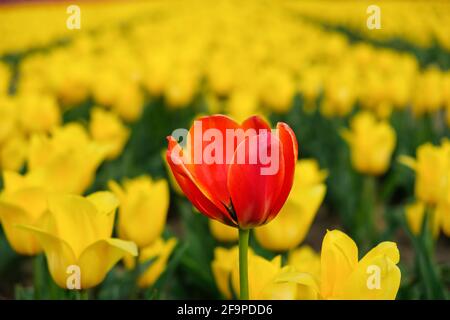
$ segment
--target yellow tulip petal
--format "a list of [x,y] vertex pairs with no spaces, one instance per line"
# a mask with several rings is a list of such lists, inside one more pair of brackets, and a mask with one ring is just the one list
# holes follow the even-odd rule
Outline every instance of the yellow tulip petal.
[[413,158],[409,156],[407,156],[401,155],[403,156],[399,156],[398,161],[402,164],[406,166],[411,169],[416,170],[417,164],[416,160]]
[[255,299],[268,300],[295,300],[297,297],[297,284],[293,282],[271,282],[263,289]]
[[303,246],[294,250],[289,253],[288,261],[288,265],[296,268],[297,271],[311,274],[318,278],[320,274],[320,267],[321,261],[320,257],[311,247],[307,246]]
[[[413,234],[417,235],[421,233],[422,228],[423,220],[427,212],[426,209],[426,205],[422,202],[419,201],[410,205],[406,206],[406,218],[409,226]],[[434,212],[427,211],[432,214],[428,217],[430,219],[429,223],[431,227],[432,235],[436,238],[439,234],[439,229],[441,224],[442,216],[443,211],[439,210],[439,205]]]
[[140,287],[147,287],[153,285],[165,270],[167,262],[171,254],[177,243],[177,239],[171,238],[165,242],[161,239],[151,246],[142,250],[140,260],[141,262],[156,257],[156,259],[149,267],[140,277],[138,283]]
[[[260,256],[252,254],[249,254],[248,262],[249,288],[249,299],[259,299],[264,290],[274,279],[274,278],[281,268],[281,256],[277,256],[271,261],[269,261]],[[233,289],[238,296],[240,294],[239,285],[239,269],[237,263],[232,272],[232,281]]]
[[9,192],[14,192],[26,186],[26,178],[18,173],[13,171],[4,171],[3,173],[4,189]]
[[67,270],[69,266],[76,265],[76,258],[74,253],[67,242],[40,229],[32,226],[22,225],[17,228],[21,228],[25,231],[28,231],[35,235],[40,243],[45,253],[50,273],[54,281],[62,288],[67,288],[67,279],[68,275]]
[[126,255],[130,254],[134,256],[138,255],[137,247],[134,243],[118,239],[103,239],[92,244],[85,249],[78,260],[78,265],[81,271],[81,287],[84,289],[96,286],[101,282],[102,282],[106,275],[114,265]]
[[416,203],[406,206],[405,213],[406,211],[406,217],[409,227],[414,234],[419,234],[421,229],[423,218],[425,211],[425,204],[422,202],[416,202]]
[[86,197],[86,199],[95,205],[97,209],[97,213],[94,218],[95,218],[94,226],[96,229],[96,233],[99,238],[107,238],[111,236],[113,229],[114,222],[115,216],[115,211],[119,205],[119,202],[117,198],[113,193],[109,192],[97,192]]
[[366,260],[371,260],[378,256],[382,255],[387,257],[395,264],[399,263],[400,258],[400,254],[396,243],[388,241],[386,241],[379,244],[374,248],[369,251],[360,261],[359,263],[365,263]]
[[[55,195],[49,198],[49,210],[51,213],[52,224],[54,225],[56,231],[56,235],[67,242],[74,252],[76,257],[79,257],[87,246],[100,239],[100,234],[97,234],[99,226],[95,225],[95,218],[98,213],[96,206],[88,200],[80,196],[70,195]],[[82,235],[79,231],[82,230]]]
[[307,273],[302,272],[298,272],[295,268],[289,267],[284,267],[280,273],[280,274],[275,277],[275,282],[282,283],[292,283],[296,285],[296,294],[295,299],[306,300],[313,300],[318,299],[320,287],[319,289],[318,279],[314,275]]
[[445,202],[438,205],[436,209],[436,214],[439,218],[441,222],[442,225],[442,229],[444,233],[447,237],[450,237],[450,204],[449,202]]
[[220,248],[216,248],[214,251],[214,259],[212,263],[212,272],[218,288],[225,298],[230,299],[232,298],[232,292],[230,286],[230,279],[232,270],[237,267],[238,251],[238,247],[234,247],[230,249]]
[[360,262],[357,267],[347,280],[345,285],[340,293],[333,297],[336,299],[347,299],[358,300],[362,299],[367,300],[393,300],[396,296],[400,285],[401,275],[400,269],[396,265],[387,255],[377,255]]
[[323,240],[321,255],[321,281],[322,285],[321,292],[324,298],[331,296],[342,288],[345,283],[346,279],[351,273],[358,263],[358,250],[356,245],[352,239],[342,232],[337,230],[328,231]]
[[122,188],[116,181],[115,181],[112,180],[108,181],[108,188],[116,195],[120,202],[123,202],[126,196],[124,191]]
[[38,253],[42,250],[36,237],[32,234],[24,230],[17,228],[17,225],[22,224],[27,224],[32,223],[32,221],[27,213],[17,206],[2,202],[0,202],[0,218],[7,240],[13,249],[20,254],[27,255],[34,255]]
[[26,223],[33,224],[47,209],[47,201],[48,199],[47,194],[42,188],[34,187],[28,187],[20,189],[14,192],[9,192],[2,194],[1,200],[5,202],[18,207],[24,210],[27,214],[29,221]]

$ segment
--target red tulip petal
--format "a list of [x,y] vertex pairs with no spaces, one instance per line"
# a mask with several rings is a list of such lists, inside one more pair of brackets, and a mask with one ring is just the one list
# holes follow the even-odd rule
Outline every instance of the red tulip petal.
[[177,142],[173,137],[169,136],[168,138],[169,145],[166,154],[166,158],[176,180],[186,196],[199,211],[210,218],[218,220],[226,224],[234,226],[237,224],[235,223],[223,204],[213,198],[207,191],[202,189],[201,185],[197,183],[192,175],[188,170],[183,161],[182,154],[183,151]]
[[[227,138],[227,131],[232,133],[241,128],[235,121],[228,117],[223,115],[214,115],[197,119],[194,123],[189,132],[188,143],[188,147],[186,151],[193,161],[186,165],[194,178],[197,184],[201,184],[203,190],[206,190],[209,194],[214,195],[215,199],[228,206],[230,203],[230,196],[226,185],[228,168],[238,144],[238,139]],[[201,132],[199,126],[201,123]]]
[[264,130],[271,131],[271,127],[269,125],[265,120],[258,116],[251,116],[243,122],[241,126],[245,130],[251,129],[255,129],[257,133],[257,135],[259,130]]
[[284,183],[273,210],[270,215],[269,220],[273,219],[276,216],[283,206],[288,197],[292,187],[294,178],[295,166],[298,156],[298,145],[296,137],[293,131],[287,124],[281,122],[277,124],[278,136],[281,142],[282,146],[282,152],[284,157],[285,165],[285,178]]
[[[242,228],[250,228],[264,224],[267,220],[277,199],[284,182],[284,161],[282,152],[280,152],[281,145],[280,140],[270,132],[266,132],[259,135],[246,137],[237,148],[228,172],[228,189],[230,193],[233,206],[237,217],[238,225]],[[257,154],[264,153],[275,159],[278,163],[277,170],[271,175],[263,175],[261,169],[270,167],[270,164],[263,164],[261,157]],[[270,151],[272,147],[277,151],[278,155],[275,155]],[[249,162],[252,159],[257,159],[256,163]],[[259,150],[261,145],[261,153]]]

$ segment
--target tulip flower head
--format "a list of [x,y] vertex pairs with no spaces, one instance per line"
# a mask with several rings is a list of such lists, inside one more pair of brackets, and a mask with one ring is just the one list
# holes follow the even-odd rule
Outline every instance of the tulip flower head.
[[[321,274],[320,295],[322,299],[348,299],[352,300],[359,299],[379,299],[386,300],[395,299],[397,293],[400,285],[401,274],[400,270],[397,266],[400,258],[399,252],[395,243],[391,242],[383,242],[371,250],[360,260],[358,260],[358,248],[352,239],[342,232],[337,230],[328,231],[323,240],[321,254]],[[368,278],[372,275],[373,278]]]
[[394,150],[396,142],[396,135],[394,129],[385,121],[379,121],[369,112],[360,112],[351,120],[350,129],[342,132],[343,137],[350,147],[351,155],[351,161],[354,168],[361,173],[371,175],[380,175],[386,172],[389,166],[392,153]]
[[163,179],[155,181],[150,176],[141,176],[133,179],[125,180],[122,187],[114,181],[109,181],[109,186],[120,201],[118,225],[118,234],[121,239],[129,240],[135,242],[141,248],[149,246],[159,238],[163,232],[167,216],[169,204],[169,191],[168,182]]
[[[225,115],[214,115],[197,119],[188,133],[174,132],[173,136],[168,137],[169,144],[166,156],[172,171],[179,185],[188,198],[199,211],[208,217],[242,229],[248,229],[265,224],[273,219],[278,213],[287,199],[292,186],[298,151],[296,138],[290,127],[284,123],[278,123],[276,133],[270,130],[269,125],[259,117],[250,117],[240,125]],[[184,136],[185,147],[179,144],[176,138]]]
[[89,125],[90,132],[94,141],[103,146],[108,150],[106,156],[108,160],[111,160],[117,158],[123,150],[125,145],[128,140],[131,131],[124,125],[118,115],[112,112],[107,111],[97,107],[91,111],[91,121]]
[[444,140],[441,146],[436,146],[429,143],[420,146],[417,150],[417,159],[412,158],[405,156],[400,157],[400,162],[413,169],[416,173],[415,188],[415,196],[420,200],[427,204],[432,206],[436,205],[447,196],[447,191],[450,190],[448,179],[450,176],[450,141]]
[[47,209],[47,193],[43,188],[31,185],[29,180],[15,172],[9,172],[5,171],[4,176],[5,187],[0,196],[0,220],[3,226],[7,239],[11,246],[17,253],[25,255],[35,255],[42,251],[42,249],[37,239],[34,235],[15,227],[19,224],[26,224],[35,225],[39,222]]
[[74,267],[79,268],[80,282],[79,290],[93,287],[102,282],[108,272],[116,263],[129,254],[137,257],[137,246],[133,242],[117,239],[111,237],[116,209],[119,203],[117,199],[111,192],[99,192],[86,197],[71,195],[55,195],[49,198],[48,209],[39,226],[27,225],[18,226],[36,236],[46,255],[50,273],[55,282],[62,288],[69,288],[68,283],[68,272]]

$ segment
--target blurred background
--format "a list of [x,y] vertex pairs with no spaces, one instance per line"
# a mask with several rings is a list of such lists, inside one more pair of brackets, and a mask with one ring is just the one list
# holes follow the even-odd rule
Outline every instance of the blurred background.
[[[151,177],[150,185],[163,179],[169,182],[170,194],[157,196],[163,202],[160,217],[136,223],[158,224],[158,245],[149,251],[149,256],[164,257],[137,295],[147,298],[217,298],[226,297],[211,266],[217,247],[231,248],[237,241],[235,230],[224,229],[196,212],[182,194],[168,171],[163,154],[167,146],[166,137],[176,128],[190,128],[192,120],[201,115],[223,113],[241,122],[253,114],[263,115],[274,127],[279,120],[288,123],[296,133],[299,144],[299,186],[297,203],[286,209],[287,223],[294,229],[279,233],[269,230],[256,231],[251,238],[251,246],[258,255],[270,259],[280,254],[286,264],[301,247],[312,256],[301,261],[316,261],[326,231],[338,228],[351,236],[359,247],[361,256],[381,241],[396,241],[400,252],[401,285],[397,299],[446,299],[450,285],[450,186],[450,153],[445,138],[450,138],[450,4],[445,1],[337,1],[267,0],[263,1],[150,0],[146,1],[2,1],[0,7],[0,170],[26,175],[51,156],[56,139],[62,139],[66,158],[46,181],[79,195],[111,189],[111,180],[133,193],[148,187],[138,178]],[[52,283],[43,254],[31,258],[17,252],[6,236],[6,224],[2,222],[4,231],[0,230],[0,298],[67,298],[67,294]],[[99,299],[133,297],[132,276],[120,262],[89,295]],[[380,8],[381,29],[369,29],[366,21],[373,15],[366,9],[374,3]],[[83,149],[89,142],[105,152],[98,158]],[[90,174],[78,184],[66,188],[67,180],[74,180],[87,170]],[[39,137],[50,139],[47,147],[38,144]],[[431,222],[424,218],[430,211],[436,211]],[[427,193],[440,194],[439,200],[430,199]],[[159,205],[152,203],[146,209],[158,211]],[[294,234],[291,240],[279,239],[290,232]],[[174,238],[179,239],[168,248],[167,243]],[[76,29],[78,11],[80,26]],[[434,224],[427,233],[427,224]]]

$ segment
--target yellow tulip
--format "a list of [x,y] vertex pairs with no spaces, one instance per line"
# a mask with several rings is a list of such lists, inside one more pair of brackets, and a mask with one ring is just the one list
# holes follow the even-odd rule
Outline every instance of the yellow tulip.
[[128,83],[122,84],[118,89],[116,93],[116,98],[112,104],[112,108],[124,121],[129,122],[134,122],[140,118],[143,112],[144,102],[143,95],[138,84],[131,81]]
[[32,136],[29,149],[28,160],[28,172],[25,176],[34,181],[40,181],[44,187],[50,191],[66,193],[82,194],[90,185],[95,177],[95,173],[98,167],[105,158],[106,150],[101,146],[91,140],[86,131],[80,124],[72,123],[56,129],[55,129],[52,136],[36,135]]
[[444,93],[443,86],[444,83],[442,73],[439,69],[434,66],[427,69],[418,77],[415,90],[413,91],[412,108],[413,113],[417,116],[421,116],[425,113],[438,111],[441,106],[442,106],[444,98],[443,93]]
[[[148,261],[154,259],[150,264],[150,265],[147,269],[143,271],[138,280],[138,285],[143,288],[149,287],[154,284],[165,270],[167,265],[168,260],[175,247],[177,243],[177,238],[172,238],[166,241],[161,238],[159,238],[149,246],[141,249],[139,256],[139,262],[144,264]],[[131,269],[135,267],[135,259],[129,255],[124,258],[125,264],[128,269]]]
[[433,206],[437,205],[445,195],[450,185],[448,181],[450,170],[450,143],[448,140],[444,140],[441,146],[435,146],[430,143],[422,144],[417,150],[417,159],[404,156],[400,157],[400,162],[413,169],[416,173],[415,186],[415,194],[418,199],[424,202],[428,205]]
[[210,219],[209,220],[209,226],[211,234],[213,235],[215,239],[221,242],[236,242],[238,239],[238,230],[237,228],[226,225],[216,220]]
[[380,175],[386,172],[390,164],[390,160],[396,144],[396,135],[394,129],[385,121],[377,121],[375,117],[369,112],[359,112],[351,121],[350,126],[350,130],[346,129],[342,131],[342,136],[348,144],[350,148],[352,165],[360,173],[372,175]]
[[142,249],[150,245],[160,237],[164,229],[168,212],[169,202],[169,189],[167,181],[163,179],[154,182],[149,176],[142,176],[134,179],[124,181],[123,188],[112,180],[109,184],[110,189],[113,191],[120,201],[118,225],[118,232],[120,238],[133,241]]
[[[321,277],[320,296],[324,299],[366,299],[370,300],[375,299],[389,300],[395,298],[399,288],[401,275],[400,269],[396,266],[400,260],[399,252],[395,243],[391,242],[383,242],[368,252],[362,259],[358,261],[358,248],[352,239],[342,232],[337,230],[328,231],[323,240],[321,255]],[[372,282],[371,276],[378,277]]]
[[0,219],[8,241],[11,246],[17,253],[25,255],[34,255],[39,253],[42,249],[34,235],[15,227],[20,224],[36,225],[41,219],[44,213],[47,209],[47,194],[43,188],[36,187],[29,185],[25,178],[14,172],[5,171],[3,175],[4,179],[4,189],[0,195]]
[[55,97],[48,95],[26,93],[26,95],[22,95],[18,97],[17,103],[19,110],[19,119],[23,129],[28,133],[43,132],[47,132],[56,127],[61,123],[61,113]]
[[248,91],[240,90],[236,90],[232,92],[232,93],[227,103],[227,110],[230,116],[234,119],[240,123],[244,121],[249,118],[249,117],[258,113],[258,98],[256,94]]
[[[249,250],[248,264],[249,270],[249,289],[250,299],[297,299],[299,295],[309,290],[316,293],[318,289],[316,283],[311,275],[305,273],[301,273],[289,267],[281,267],[281,255],[270,261],[253,253],[253,251]],[[223,295],[228,299],[232,298],[234,292],[237,297],[239,294],[239,278],[238,255],[238,247],[229,249],[221,248],[215,248],[214,258],[212,265],[213,274],[218,288]]]
[[106,150],[106,156],[109,160],[117,158],[122,151],[130,135],[130,130],[124,125],[119,117],[115,114],[97,107],[91,110],[91,119],[89,127],[92,138],[100,145],[104,146]]
[[67,288],[69,266],[79,266],[81,289],[91,288],[101,283],[112,267],[127,254],[137,256],[137,246],[132,242],[111,238],[115,213],[118,203],[117,199],[111,192],[99,192],[86,197],[71,195],[54,195],[49,198],[48,210],[39,226],[24,225],[20,226],[23,230],[27,230],[32,234],[36,236],[46,255],[50,273],[54,281],[62,288]]
[[192,71],[190,67],[183,67],[179,69],[178,68],[178,72],[172,75],[172,79],[168,83],[165,89],[164,96],[169,108],[177,109],[175,108],[182,108],[188,105],[192,100],[194,96],[197,91],[198,81],[197,77],[196,72]]
[[293,104],[293,100],[295,92],[295,85],[291,75],[286,71],[276,68],[266,69],[260,80],[261,83],[260,94],[262,102],[272,110],[281,113],[289,111]]
[[298,161],[296,165],[293,188],[284,206],[276,218],[268,224],[255,229],[255,235],[258,241],[264,248],[275,251],[285,251],[297,247],[304,239],[321,204],[325,196],[327,186],[323,183],[327,175],[326,171],[320,170],[318,163],[313,159]]

